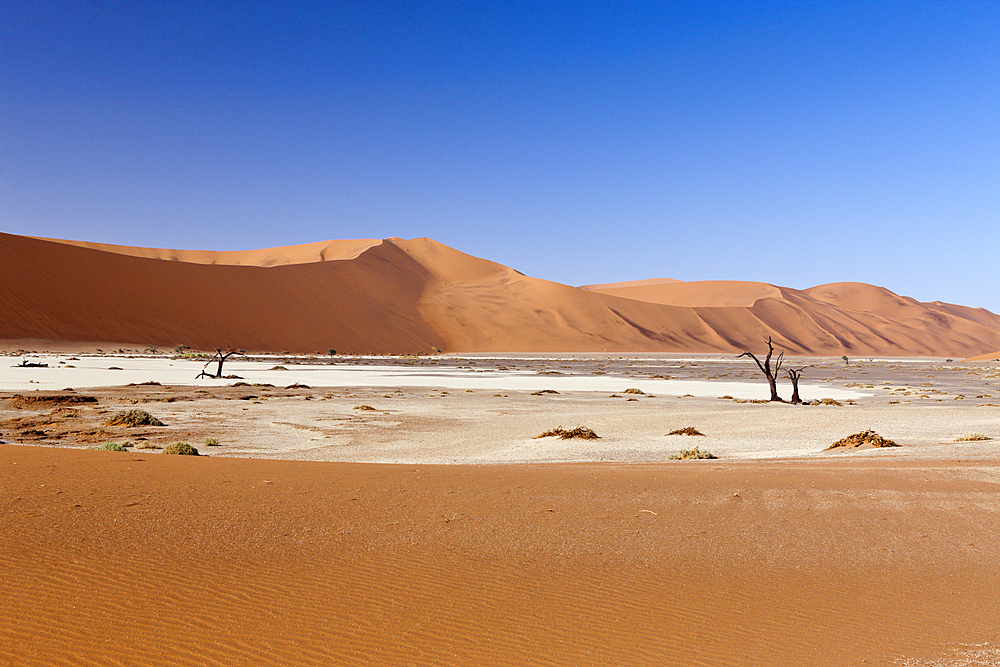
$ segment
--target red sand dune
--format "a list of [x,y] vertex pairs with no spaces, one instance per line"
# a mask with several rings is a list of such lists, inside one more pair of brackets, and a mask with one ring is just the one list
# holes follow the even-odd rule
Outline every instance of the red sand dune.
[[0,234],[0,309],[7,315],[0,323],[0,340],[173,346],[181,343],[200,350],[230,345],[254,351],[322,351],[395,353],[441,351],[474,352],[627,352],[734,352],[759,348],[769,334],[789,355],[914,355],[968,357],[1000,349],[1000,317],[987,311],[939,303],[921,303],[866,284],[838,284],[798,290],[759,283],[648,281],[576,288],[522,275],[511,268],[467,255],[429,239],[332,241],[268,250],[220,252],[145,249]]

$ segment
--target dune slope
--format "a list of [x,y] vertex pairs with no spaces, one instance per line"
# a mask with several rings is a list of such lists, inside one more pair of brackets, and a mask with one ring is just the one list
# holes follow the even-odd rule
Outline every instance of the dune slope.
[[231,345],[254,351],[396,353],[441,351],[473,352],[734,352],[759,348],[770,334],[789,355],[918,355],[968,357],[1000,349],[1000,317],[987,311],[939,303],[920,303],[868,285],[844,284],[796,290],[759,283],[648,281],[576,288],[526,276],[506,266],[471,256],[428,239],[333,241],[265,250],[218,252],[149,249],[40,239],[0,233],[0,309],[9,316],[0,321],[0,339],[91,342],[168,346],[183,344],[200,350]]

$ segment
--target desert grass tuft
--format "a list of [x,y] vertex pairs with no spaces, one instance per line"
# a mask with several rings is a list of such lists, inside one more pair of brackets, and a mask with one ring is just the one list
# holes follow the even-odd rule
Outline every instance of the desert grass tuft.
[[844,447],[847,448],[855,448],[867,445],[878,448],[889,447],[899,447],[900,445],[879,435],[872,430],[867,430],[852,435],[837,441],[827,448],[827,450]]
[[825,405],[838,406],[842,406],[843,404],[835,399],[829,398],[822,398],[817,401],[821,404]]
[[960,436],[955,439],[956,442],[979,441],[987,441],[992,439],[988,436],[979,432],[970,432]]
[[119,425],[132,427],[145,426],[165,426],[165,424],[147,412],[139,409],[129,409],[131,410],[120,411],[104,423],[107,425]]
[[634,388],[628,388],[623,391],[623,393],[628,394],[644,394],[645,392],[640,389]]
[[704,459],[717,459],[718,457],[708,451],[696,447],[691,449],[682,449],[676,454],[668,456],[668,459],[673,460]]
[[364,404],[362,405],[354,406],[355,411],[356,410],[369,411],[374,411],[377,409],[369,405]]
[[205,437],[203,440],[203,446],[218,446],[219,442],[217,438],[211,437]]
[[544,432],[533,439],[552,437],[559,437],[562,439],[599,439],[599,436],[592,430],[586,427],[579,426],[571,430],[565,430],[560,426],[555,429]]
[[695,428],[690,426],[674,430],[665,435],[671,436],[675,435],[682,436],[700,436],[705,437],[705,434],[702,433]]

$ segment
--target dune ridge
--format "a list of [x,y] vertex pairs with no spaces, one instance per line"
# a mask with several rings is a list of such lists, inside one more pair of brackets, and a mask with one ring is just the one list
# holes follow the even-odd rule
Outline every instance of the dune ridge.
[[0,234],[0,309],[9,314],[0,324],[0,340],[112,342],[128,345],[189,346],[200,350],[230,345],[256,351],[388,353],[443,352],[670,352],[727,353],[759,348],[770,335],[787,354],[826,356],[890,355],[972,357],[1000,349],[1000,317],[986,310],[941,303],[921,303],[875,286],[845,283],[798,290],[761,283],[721,281],[684,282],[661,279],[578,288],[526,276],[506,266],[468,255],[430,239],[332,241],[262,250],[221,252],[148,249]]

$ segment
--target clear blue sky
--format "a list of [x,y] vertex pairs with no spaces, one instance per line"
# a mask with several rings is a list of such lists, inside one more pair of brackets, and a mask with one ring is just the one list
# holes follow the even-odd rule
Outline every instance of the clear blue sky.
[[651,3],[505,2],[133,2],[0,0],[0,231],[151,247],[246,249],[338,238],[428,237],[538,277],[574,285],[651,278],[759,280],[797,288],[838,281],[866,281],[915,298],[1000,309],[1000,2],[655,2]]

